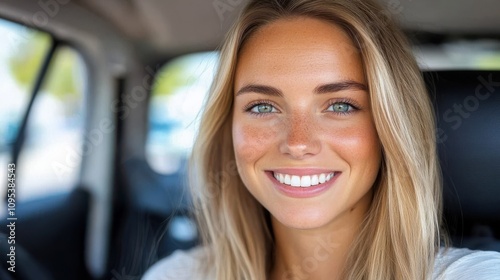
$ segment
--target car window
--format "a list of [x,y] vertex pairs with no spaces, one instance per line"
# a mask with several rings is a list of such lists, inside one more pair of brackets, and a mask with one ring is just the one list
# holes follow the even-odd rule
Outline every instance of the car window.
[[[37,95],[29,112],[24,141],[16,166],[16,200],[21,201],[57,193],[75,186],[81,161],[80,149],[83,138],[83,130],[84,118],[83,114],[85,78],[85,66],[83,61],[75,50],[66,46],[60,46],[56,51],[50,62],[48,70],[42,82],[41,88]],[[12,160],[12,149],[27,110],[29,101],[43,62],[46,58],[52,43],[51,37],[46,33],[21,26],[4,20],[0,20],[0,30],[8,41],[7,48],[0,49],[0,66],[1,78],[0,96],[2,101],[0,105],[0,161],[2,168],[0,175],[0,182],[7,182],[3,179],[7,172],[7,166]],[[6,210],[3,198],[0,205],[0,214],[4,214]],[[5,193],[6,183],[1,183],[1,192]]]
[[[0,49],[0,75],[1,79],[0,94],[1,101],[0,104],[0,153],[4,162],[7,154],[5,150],[9,149],[15,139],[24,113],[27,108],[33,86],[45,55],[49,50],[51,42],[50,36],[42,32],[38,32],[20,25],[0,19],[0,34],[5,40]],[[34,47],[23,50],[27,53],[21,53],[20,45],[31,45]]]
[[157,172],[163,174],[172,174],[178,172],[190,153],[196,131],[198,116],[213,79],[218,61],[218,52],[206,52],[186,55],[175,59],[163,66],[156,75],[149,106],[149,129],[146,147],[146,155],[149,165]]
[[424,43],[414,46],[414,52],[421,69],[427,70],[500,70],[500,40],[484,38],[480,39],[463,39],[449,40],[438,43]]
[[75,50],[68,47],[61,47],[54,57],[41,90],[36,99],[29,119],[25,144],[18,161],[18,169],[19,199],[25,199],[66,190],[75,186],[77,180],[82,158],[81,150],[84,131],[84,114],[83,116],[85,74],[83,61]]

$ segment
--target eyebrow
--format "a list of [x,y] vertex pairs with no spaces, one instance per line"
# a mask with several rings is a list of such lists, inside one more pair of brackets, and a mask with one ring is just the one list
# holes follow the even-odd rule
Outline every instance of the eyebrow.
[[[351,80],[347,80],[343,81],[331,83],[321,85],[316,87],[314,91],[315,94],[321,94],[332,93],[347,90],[360,90],[367,91],[368,87],[364,84]],[[258,93],[273,96],[283,97],[282,91],[274,87],[265,85],[254,84],[250,84],[244,86],[237,91],[236,96],[247,93]]]

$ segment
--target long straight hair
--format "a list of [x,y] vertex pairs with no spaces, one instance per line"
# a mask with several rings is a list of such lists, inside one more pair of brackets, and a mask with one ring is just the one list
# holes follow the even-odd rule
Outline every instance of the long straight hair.
[[431,275],[435,256],[440,240],[441,199],[439,169],[436,152],[434,113],[418,67],[405,37],[392,19],[395,10],[385,10],[372,0],[255,0],[250,1],[229,33],[221,50],[219,68],[206,103],[192,155],[191,189],[195,211],[207,254],[204,261],[206,273],[219,280],[250,279],[266,279],[272,267],[273,238],[269,222],[269,214],[246,189],[239,176],[236,166],[231,133],[234,77],[239,52],[248,37],[263,26],[283,18],[309,17],[326,21],[342,28],[355,44],[362,59],[369,90],[371,104],[375,126],[383,148],[383,159],[379,177],[375,185],[373,201],[360,232],[351,248],[347,263],[343,271],[343,279],[428,279]]

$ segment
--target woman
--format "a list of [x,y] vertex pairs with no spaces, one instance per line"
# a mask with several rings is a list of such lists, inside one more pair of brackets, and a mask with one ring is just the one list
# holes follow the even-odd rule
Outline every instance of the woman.
[[[433,113],[418,67],[402,34],[394,25],[389,14],[370,0],[256,0],[250,2],[229,34],[221,52],[219,69],[204,112],[193,154],[193,199],[204,242],[203,246],[186,253],[177,252],[151,269],[144,279],[442,279],[494,279],[494,267],[500,264],[499,254],[454,249],[440,250],[440,215],[441,202]],[[477,258],[489,259],[484,263],[478,263]],[[452,261],[461,258],[461,266]]]

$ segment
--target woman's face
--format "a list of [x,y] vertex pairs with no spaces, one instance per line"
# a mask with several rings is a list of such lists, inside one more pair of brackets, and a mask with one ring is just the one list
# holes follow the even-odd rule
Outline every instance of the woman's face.
[[363,71],[362,61],[352,42],[342,29],[330,23],[315,19],[303,18],[282,19],[262,27],[247,40],[239,55],[234,85],[234,102],[232,132],[235,156],[241,179],[250,192],[272,215],[273,219],[288,227],[306,229],[323,227],[327,225],[352,222],[364,216],[371,202],[372,188],[381,164],[381,148],[372,117],[369,95]]

